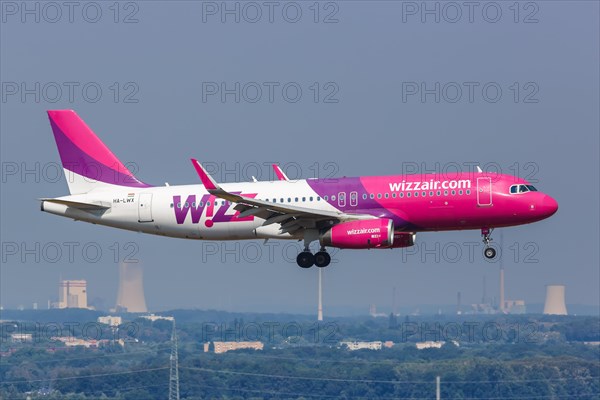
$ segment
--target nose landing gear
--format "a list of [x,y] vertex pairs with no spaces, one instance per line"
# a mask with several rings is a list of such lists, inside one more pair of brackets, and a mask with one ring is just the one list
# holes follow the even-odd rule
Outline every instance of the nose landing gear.
[[486,246],[484,250],[484,256],[489,259],[492,259],[496,257],[496,250],[492,247],[490,245],[491,240],[492,242],[491,234],[493,230],[493,228],[487,228],[487,227],[481,229],[481,233],[483,237],[483,242]]

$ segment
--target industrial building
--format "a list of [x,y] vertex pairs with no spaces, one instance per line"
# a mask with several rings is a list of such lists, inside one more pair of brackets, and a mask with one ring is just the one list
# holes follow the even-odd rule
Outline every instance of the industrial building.
[[87,301],[87,282],[84,280],[61,280],[59,284],[59,300],[56,304],[56,308],[64,309],[65,308],[88,308]]

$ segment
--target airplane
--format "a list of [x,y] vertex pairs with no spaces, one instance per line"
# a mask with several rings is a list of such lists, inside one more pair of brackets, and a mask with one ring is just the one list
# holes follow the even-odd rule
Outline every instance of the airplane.
[[[537,222],[553,215],[559,206],[552,197],[539,191],[526,180],[514,176],[482,172],[459,172],[448,177],[437,174],[403,175],[290,180],[277,165],[273,167],[278,180],[218,184],[197,159],[191,161],[202,184],[153,186],[140,181],[111,151],[73,110],[49,110],[48,115],[70,192],[68,196],[40,199],[42,211],[76,220],[116,228],[170,237],[203,240],[285,239],[303,241],[304,249],[297,255],[297,264],[303,268],[328,266],[332,260],[326,248],[355,249],[388,249],[414,246],[417,233],[435,231],[480,230],[484,244],[484,257],[493,259],[497,252],[490,244],[493,229]],[[310,250],[311,242],[319,242],[320,250],[314,254]]]

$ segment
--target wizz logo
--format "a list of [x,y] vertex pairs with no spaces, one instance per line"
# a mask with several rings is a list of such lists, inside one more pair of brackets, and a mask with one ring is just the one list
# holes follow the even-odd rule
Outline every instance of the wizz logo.
[[[238,218],[240,212],[236,210],[232,213],[228,213],[229,209],[233,209],[235,204],[224,200],[218,199],[213,195],[205,194],[198,200],[197,196],[193,194],[187,196],[187,200],[183,201],[180,195],[173,196],[173,201],[175,216],[177,224],[184,224],[188,214],[191,214],[191,221],[193,225],[199,223],[206,209],[206,213],[205,226],[211,228],[215,222],[234,222],[253,221],[255,216],[250,216]],[[257,194],[244,194],[243,196],[250,198],[254,198]],[[241,194],[241,192],[232,192],[235,194]]]

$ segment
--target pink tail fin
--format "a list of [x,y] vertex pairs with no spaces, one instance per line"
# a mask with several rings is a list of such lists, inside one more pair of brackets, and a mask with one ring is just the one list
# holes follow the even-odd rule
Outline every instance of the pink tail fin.
[[91,190],[112,185],[141,188],[150,186],[138,180],[128,168],[122,163],[73,110],[49,110],[48,114],[69,187],[71,194],[87,193]]

